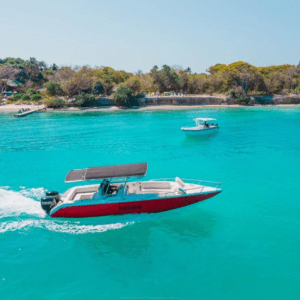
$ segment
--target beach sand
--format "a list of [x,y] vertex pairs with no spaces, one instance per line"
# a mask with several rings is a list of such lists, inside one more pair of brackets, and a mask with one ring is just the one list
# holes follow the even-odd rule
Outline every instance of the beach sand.
[[[226,108],[243,107],[247,108],[247,106],[233,105],[156,105],[152,106],[143,106],[136,108],[132,108],[141,111],[158,111],[163,110],[161,111],[172,110],[187,110],[204,108]],[[129,110],[115,106],[111,106],[109,107],[102,107],[80,108],[72,107],[64,109],[55,109],[47,108],[47,112],[63,111],[68,112],[68,111],[72,112],[77,111],[101,111],[105,112],[120,111],[124,111]],[[21,105],[9,104],[0,106],[0,112],[17,112],[21,109],[28,109],[35,110],[44,108],[44,105]],[[284,107],[300,107],[300,104],[288,104],[284,105],[256,105],[254,106]]]
[[0,112],[17,112],[22,109],[27,109],[34,110],[41,109],[45,107],[44,105],[22,105],[9,104],[5,105],[1,105],[0,108]]

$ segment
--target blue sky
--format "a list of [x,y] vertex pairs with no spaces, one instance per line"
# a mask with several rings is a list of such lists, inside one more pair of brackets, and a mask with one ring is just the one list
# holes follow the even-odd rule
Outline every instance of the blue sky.
[[277,65],[286,63],[297,64],[300,59],[300,1],[282,1],[274,0],[256,1],[230,0],[226,1],[214,0],[189,0],[181,1],[157,0],[147,1],[129,0],[125,1],[117,0],[104,1],[100,0],[49,0],[19,0],[9,1],[0,0],[1,38],[0,57],[19,57],[26,59],[33,57],[51,64],[55,62],[59,65],[103,65],[134,72],[140,69],[147,73],[154,65],[179,65],[184,68],[189,67],[195,72],[204,72],[208,67],[217,63],[229,63],[240,60],[246,61],[257,66]]

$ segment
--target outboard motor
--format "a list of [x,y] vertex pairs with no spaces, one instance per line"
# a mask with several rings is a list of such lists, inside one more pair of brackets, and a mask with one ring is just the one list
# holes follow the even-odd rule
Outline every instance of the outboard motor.
[[60,199],[59,193],[56,191],[47,191],[46,194],[46,196],[53,196],[56,200],[58,203]]
[[45,211],[48,215],[52,208],[53,208],[57,205],[60,200],[59,193],[55,191],[47,191],[45,196],[41,198],[41,206],[44,211]]

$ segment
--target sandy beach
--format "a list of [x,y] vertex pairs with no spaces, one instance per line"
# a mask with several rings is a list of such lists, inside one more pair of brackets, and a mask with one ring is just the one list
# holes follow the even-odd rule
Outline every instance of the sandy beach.
[[[150,105],[148,106],[141,106],[133,109],[141,111],[158,111],[163,110],[161,111],[174,110],[188,110],[206,108],[233,108],[240,107],[249,108],[249,106],[233,105]],[[127,111],[128,109],[115,106],[100,107],[82,108],[72,107],[68,108],[60,109],[47,108],[47,112],[51,112],[62,111],[66,112],[87,111],[101,111],[105,112],[120,111]],[[44,105],[19,105],[9,104],[0,106],[0,113],[13,113],[17,112],[22,109],[27,109],[34,110],[41,109],[45,107]],[[300,104],[288,104],[284,105],[255,105],[255,107],[260,107],[264,106],[273,107],[300,107]]]
[[4,105],[0,106],[0,112],[17,112],[22,109],[27,109],[34,110],[41,109],[45,107],[44,105],[23,105],[7,104],[8,105]]

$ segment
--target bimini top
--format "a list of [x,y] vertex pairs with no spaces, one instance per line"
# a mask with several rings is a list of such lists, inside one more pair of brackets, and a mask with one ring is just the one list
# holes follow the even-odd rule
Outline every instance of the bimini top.
[[86,181],[86,180],[101,179],[115,178],[126,177],[131,177],[144,176],[147,171],[147,163],[138,163],[136,164],[129,164],[119,165],[100,167],[95,167],[84,169],[73,170],[68,173],[66,177],[65,182]]
[[212,118],[195,118],[194,121],[197,122],[201,121],[205,122],[210,121],[216,121],[216,119]]

